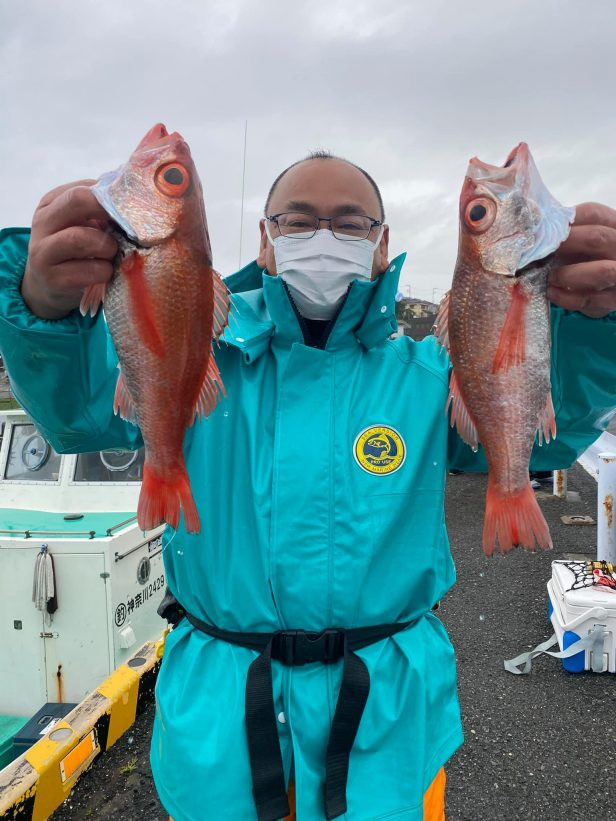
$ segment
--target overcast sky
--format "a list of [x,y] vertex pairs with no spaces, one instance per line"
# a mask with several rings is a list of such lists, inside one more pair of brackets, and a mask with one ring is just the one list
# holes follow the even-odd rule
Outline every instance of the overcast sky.
[[473,154],[490,163],[502,164],[511,148],[521,140],[528,141],[544,180],[558,200],[568,205],[592,199],[616,206],[616,4],[611,0],[527,0],[456,2],[452,0],[332,0],[328,3],[277,0],[0,0],[1,172],[0,225],[28,225],[39,198],[50,188],[75,178],[96,177],[126,160],[146,130],[159,120],[181,132],[190,145],[203,184],[216,268],[225,276],[238,268],[244,127],[248,120],[242,265],[257,255],[257,224],[269,185],[280,170],[313,149],[328,149],[366,168],[381,186],[391,232],[391,256],[407,249],[409,254],[402,281],[416,297],[439,296],[451,281],[457,245],[457,201],[468,160]]

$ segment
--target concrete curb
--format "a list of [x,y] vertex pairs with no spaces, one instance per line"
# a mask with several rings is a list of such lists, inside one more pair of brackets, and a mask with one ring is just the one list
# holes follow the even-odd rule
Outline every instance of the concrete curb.
[[117,668],[102,684],[50,730],[48,734],[0,772],[0,821],[45,821],[64,801],[81,775],[99,755],[109,748],[131,727],[149,695],[153,692],[164,649],[165,632],[161,640],[144,644],[126,663]]

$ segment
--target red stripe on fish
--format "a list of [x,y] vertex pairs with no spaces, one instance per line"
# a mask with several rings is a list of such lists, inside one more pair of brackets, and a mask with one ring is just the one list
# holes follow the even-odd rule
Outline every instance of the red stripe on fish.
[[134,253],[130,256],[127,256],[122,263],[122,272],[126,277],[131,305],[131,312],[134,319],[138,333],[145,346],[153,353],[160,358],[164,358],[165,352],[163,343],[155,322],[155,315],[154,304],[144,273],[144,258],[138,253]]
[[522,364],[526,359],[526,308],[530,300],[523,290],[522,282],[518,280],[513,283],[511,301],[500,336],[492,367],[492,373],[509,370],[511,367]]

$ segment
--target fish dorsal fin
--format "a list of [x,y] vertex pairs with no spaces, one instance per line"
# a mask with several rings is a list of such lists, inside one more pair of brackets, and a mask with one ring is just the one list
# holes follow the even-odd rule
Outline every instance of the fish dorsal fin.
[[522,364],[526,359],[526,307],[530,301],[528,296],[524,291],[520,280],[513,282],[511,301],[500,336],[492,367],[493,374],[503,371],[507,371],[512,367]]
[[435,334],[439,342],[448,353],[449,351],[449,334],[448,330],[450,297],[451,291],[447,291],[441,300],[434,328],[435,328]]
[[218,273],[212,269],[213,279],[214,301],[214,318],[212,332],[213,338],[217,340],[221,337],[227,327],[230,308],[230,294],[224,282]]
[[537,428],[538,443],[541,447],[545,441],[546,444],[556,437],[556,428],[555,413],[552,400],[551,391],[548,394],[546,405],[540,413],[538,419],[538,430]]
[[214,408],[221,397],[226,397],[226,392],[213,354],[214,353],[210,352],[208,364],[195,406],[194,414],[195,418],[199,418],[207,417]]
[[91,317],[95,316],[104,300],[106,293],[106,283],[95,283],[85,288],[79,307],[80,312],[84,317],[89,312]]
[[138,423],[136,406],[127,388],[123,373],[119,370],[115,391],[113,407],[115,414],[119,413],[122,418],[137,425]]
[[450,421],[451,427],[455,426],[460,437],[476,452],[479,442],[477,430],[475,425],[471,417],[461,394],[457,378],[455,372],[452,370],[450,381],[450,391],[449,396],[445,410],[446,414],[451,405],[451,412]]

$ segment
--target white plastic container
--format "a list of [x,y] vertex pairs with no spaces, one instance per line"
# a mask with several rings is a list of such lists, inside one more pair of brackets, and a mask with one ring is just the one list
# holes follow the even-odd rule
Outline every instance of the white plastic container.
[[[565,650],[580,638],[585,638],[597,627],[602,628],[604,637],[602,651],[598,650],[593,658],[593,649],[587,649],[562,660],[563,667],[570,672],[582,672],[587,670],[616,673],[616,590],[599,584],[571,589],[576,579],[576,570],[581,571],[588,563],[584,561],[572,562],[560,560],[552,562],[552,576],[547,585],[549,600],[548,611],[561,650]],[[596,656],[601,651],[601,657]]]

